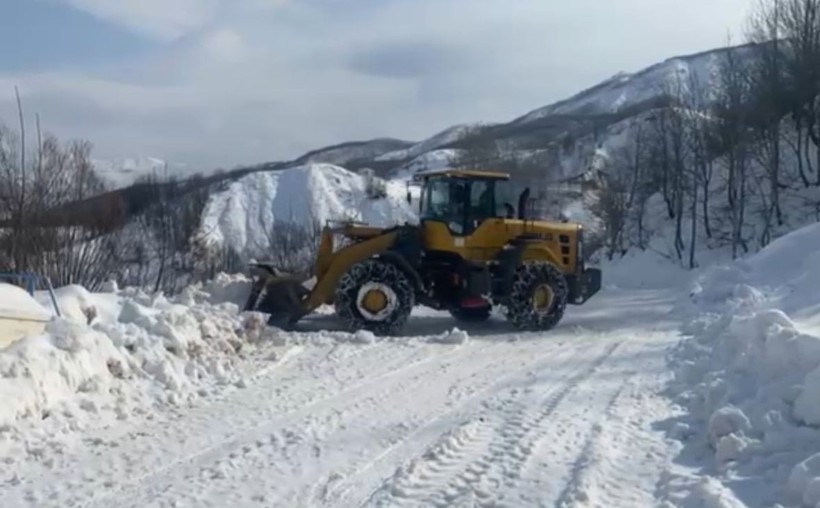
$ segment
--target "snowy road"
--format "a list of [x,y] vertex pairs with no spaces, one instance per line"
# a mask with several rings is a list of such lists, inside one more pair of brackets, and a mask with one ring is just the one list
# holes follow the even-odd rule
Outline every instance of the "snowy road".
[[[672,454],[655,424],[671,414],[666,400],[657,393],[666,377],[664,350],[676,337],[677,324],[668,317],[672,293],[650,291],[604,292],[583,307],[570,309],[561,326],[550,334],[516,334],[500,319],[485,329],[469,329],[470,340],[461,344],[434,343],[426,337],[454,326],[447,316],[423,314],[413,318],[410,331],[416,337],[362,344],[323,340],[319,332],[302,333],[283,359],[261,370],[242,387],[230,390],[197,407],[126,422],[60,448],[40,450],[37,459],[16,464],[13,471],[0,469],[0,504],[4,507],[36,507],[265,506],[584,506],[628,507],[657,506],[657,489]],[[311,325],[329,324],[327,318],[317,318]]]

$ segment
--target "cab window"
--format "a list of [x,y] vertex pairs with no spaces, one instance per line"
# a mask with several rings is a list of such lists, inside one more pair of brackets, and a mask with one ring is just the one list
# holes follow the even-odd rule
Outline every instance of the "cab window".
[[472,182],[470,196],[470,206],[471,210],[470,217],[473,220],[481,220],[496,216],[496,206],[494,196],[494,182],[490,180],[477,180]]
[[446,223],[451,231],[456,234],[463,234],[467,209],[464,208],[469,204],[469,183],[455,179],[447,178],[431,179],[427,182],[425,193],[422,200],[421,219],[440,221]]
[[421,219],[443,220],[449,215],[450,201],[450,181],[443,179],[432,179],[427,182],[422,202]]

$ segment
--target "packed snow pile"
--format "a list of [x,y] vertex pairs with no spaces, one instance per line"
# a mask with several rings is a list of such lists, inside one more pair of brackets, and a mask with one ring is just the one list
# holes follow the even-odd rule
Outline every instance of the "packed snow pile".
[[231,184],[225,191],[212,195],[203,214],[201,232],[207,243],[214,247],[228,246],[237,253],[249,257],[263,255],[276,226],[286,223],[299,225],[309,229],[314,225],[322,225],[329,220],[354,220],[380,226],[389,226],[416,221],[416,216],[406,199],[406,187],[398,182],[386,182],[386,197],[374,198],[368,194],[366,177],[337,166],[326,164],[312,164],[279,171],[253,173]]
[[0,428],[10,432],[20,432],[35,422],[46,425],[53,432],[75,430],[88,424],[99,425],[152,411],[157,408],[184,405],[223,388],[245,384],[244,358],[263,345],[275,347],[283,344],[276,329],[267,327],[263,316],[255,313],[240,313],[235,301],[245,278],[223,276],[208,284],[190,287],[174,298],[146,294],[140,290],[109,287],[109,292],[91,293],[78,286],[60,288],[57,293],[63,317],[54,317],[41,335],[27,337],[0,351]]
[[816,507],[820,500],[820,456],[817,444],[820,440],[820,337],[807,333],[784,311],[799,314],[815,308],[820,300],[817,294],[818,271],[815,261],[820,243],[820,225],[804,228],[781,238],[746,261],[710,270],[697,280],[691,295],[695,311],[683,330],[689,337],[674,351],[675,377],[673,390],[692,415],[698,441],[714,453],[715,467],[729,477],[739,475],[755,477],[770,485],[773,498],[763,503],[788,502],[798,506]]
[[814,314],[820,304],[820,292],[816,291],[820,283],[820,272],[817,268],[820,261],[820,223],[804,227],[777,239],[764,249],[749,259],[726,266],[717,267],[696,283],[693,291],[698,301],[704,304],[724,302],[738,284],[747,284],[765,292],[768,305],[799,316]]

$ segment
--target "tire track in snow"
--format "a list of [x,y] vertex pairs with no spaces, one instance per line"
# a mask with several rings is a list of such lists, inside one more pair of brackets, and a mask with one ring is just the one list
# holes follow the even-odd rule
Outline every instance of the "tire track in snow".
[[[656,506],[661,503],[656,497],[656,486],[669,466],[669,451],[662,434],[651,429],[651,424],[669,413],[668,402],[652,393],[652,389],[662,385],[660,369],[654,377],[632,371],[615,393],[607,407],[604,420],[595,425],[574,465],[571,478],[555,505],[561,508],[584,507],[617,507]],[[646,371],[653,371],[652,361],[636,367]]]
[[[461,407],[480,397],[500,381],[494,373],[519,372],[522,365],[530,365],[537,357],[523,359],[514,355],[497,355],[495,348],[450,360],[450,367],[433,373],[425,372],[397,388],[387,387],[390,397],[380,404],[355,404],[331,416],[338,418],[339,429],[333,431],[326,437],[336,446],[325,447],[321,440],[306,440],[297,457],[284,457],[284,451],[276,451],[277,459],[259,454],[229,473],[222,483],[229,484],[245,471],[269,469],[268,461],[278,462],[289,470],[281,472],[283,476],[298,477],[302,481],[283,486],[260,479],[255,485],[267,493],[266,500],[273,498],[279,506],[316,506],[328,504],[331,498],[334,502],[331,506],[352,506],[359,498],[358,493],[372,490],[371,482],[376,483],[396,467],[390,459],[408,447],[413,454],[439,432],[430,432],[430,428],[449,414],[459,413]],[[548,347],[539,346],[540,353],[552,355],[557,359],[566,356],[583,356],[585,348],[561,349],[561,343],[549,343]],[[339,445],[349,440],[350,428],[358,429],[354,436],[371,435],[352,454]],[[208,485],[209,498],[223,499],[232,495],[223,486]],[[426,404],[422,407],[407,403],[407,398],[402,399],[401,392],[409,393],[411,398],[416,393],[425,394]],[[333,470],[332,465],[340,463],[352,466]],[[359,478],[370,472],[370,478],[364,478],[364,488],[359,483]],[[353,499],[343,502],[336,499],[347,495]],[[311,446],[315,446],[316,456],[311,455]]]
[[[447,420],[461,420],[468,418],[480,409],[484,397],[494,390],[498,390],[500,385],[522,376],[520,367],[479,390],[474,390],[470,396],[460,404],[437,414],[404,437],[355,470],[347,479],[348,487],[337,486],[325,493],[321,500],[324,505],[334,500],[333,506],[346,506],[359,504],[363,498],[352,493],[351,481],[373,469],[381,469],[374,486],[366,490],[365,501],[374,495],[389,476],[391,471],[395,472],[397,464],[390,460],[390,456],[397,456],[395,460],[402,460],[401,457],[412,456],[421,452],[437,440],[441,439],[441,433],[435,429],[447,424]],[[562,365],[578,365],[569,360],[585,357],[590,346],[584,348],[577,348],[567,351],[562,349],[557,355],[552,351],[543,351],[526,364],[528,369],[545,356],[549,356],[553,362],[559,360],[559,372]],[[340,499],[332,499],[337,492]]]
[[421,381],[434,372],[451,364],[450,357],[457,357],[466,352],[476,354],[492,349],[504,347],[504,343],[491,343],[474,347],[457,346],[441,354],[432,354],[414,362],[374,377],[366,377],[328,396],[317,399],[288,412],[279,415],[271,420],[266,420],[238,434],[219,441],[196,452],[179,457],[145,474],[132,477],[124,484],[112,487],[88,500],[80,506],[87,508],[100,505],[114,497],[120,498],[119,506],[143,506],[146,501],[171,488],[170,476],[183,476],[190,478],[203,469],[203,464],[216,462],[221,457],[230,457],[233,450],[242,450],[244,445],[251,445],[271,439],[271,429],[287,428],[289,423],[300,418],[309,417],[311,413],[327,409],[336,401],[345,400],[349,402],[351,398],[368,394],[369,390],[375,387],[385,397],[389,396],[392,388],[391,381],[396,379],[401,380],[417,369],[423,369],[410,379],[417,381]]
[[594,424],[591,431],[587,437],[580,454],[576,459],[571,469],[570,481],[565,486],[558,497],[555,506],[561,508],[565,508],[589,501],[589,496],[585,488],[587,471],[595,460],[596,448],[603,446],[601,442],[605,427],[612,425],[613,413],[616,402],[625,388],[625,383],[616,392],[607,407],[604,421]]
[[559,384],[546,391],[533,395],[536,378],[526,389],[512,388],[509,399],[505,394],[485,404],[483,411],[488,416],[478,416],[442,437],[419,458],[402,467],[361,505],[386,506],[418,505],[447,506],[467,502],[480,506],[495,504],[494,493],[502,485],[511,486],[516,482],[527,459],[547,431],[547,421],[569,394],[582,382],[590,377],[621,345],[615,342],[589,362],[578,364],[565,363],[570,367]]
[[[288,363],[276,365],[262,373],[247,390],[233,390],[233,395],[221,396],[201,406],[150,422],[135,421],[131,424],[98,433],[99,443],[118,443],[117,449],[77,448],[75,452],[61,457],[57,468],[34,463],[19,474],[23,481],[7,490],[3,496],[10,500],[17,499],[20,505],[62,507],[70,498],[72,506],[90,506],[138,488],[140,484],[178,466],[200,454],[225,448],[242,436],[249,435],[272,420],[297,417],[340,397],[382,382],[407,371],[459,352],[461,345],[432,355],[431,348],[423,344],[408,349],[377,344],[360,346],[371,353],[347,368],[342,377],[311,375],[310,365],[327,361],[336,354],[327,354],[327,348],[305,348],[306,352],[291,357]],[[27,492],[34,482],[53,486],[45,498],[29,499]],[[184,415],[186,424],[182,428],[177,422]],[[355,381],[342,384],[345,377]]]

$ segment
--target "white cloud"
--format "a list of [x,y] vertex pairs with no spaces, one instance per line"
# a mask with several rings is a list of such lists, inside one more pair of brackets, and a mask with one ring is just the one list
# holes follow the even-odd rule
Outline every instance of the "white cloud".
[[321,145],[380,135],[418,139],[455,123],[481,120],[496,121],[509,119],[580,90],[621,70],[632,71],[673,55],[706,49],[723,44],[727,29],[740,27],[746,0],[576,0],[572,2],[476,0],[302,0],[294,2],[275,0],[220,1],[214,0],[63,0],[82,5],[94,14],[168,41],[161,50],[144,59],[98,68],[96,72],[0,75],[0,119],[13,118],[13,98],[4,92],[19,84],[29,111],[39,110],[46,125],[62,137],[83,136],[95,142],[98,157],[155,156],[208,168],[289,158]]
[[161,39],[174,39],[211,22],[218,11],[220,0],[61,0],[100,19],[122,25],[140,34]]

